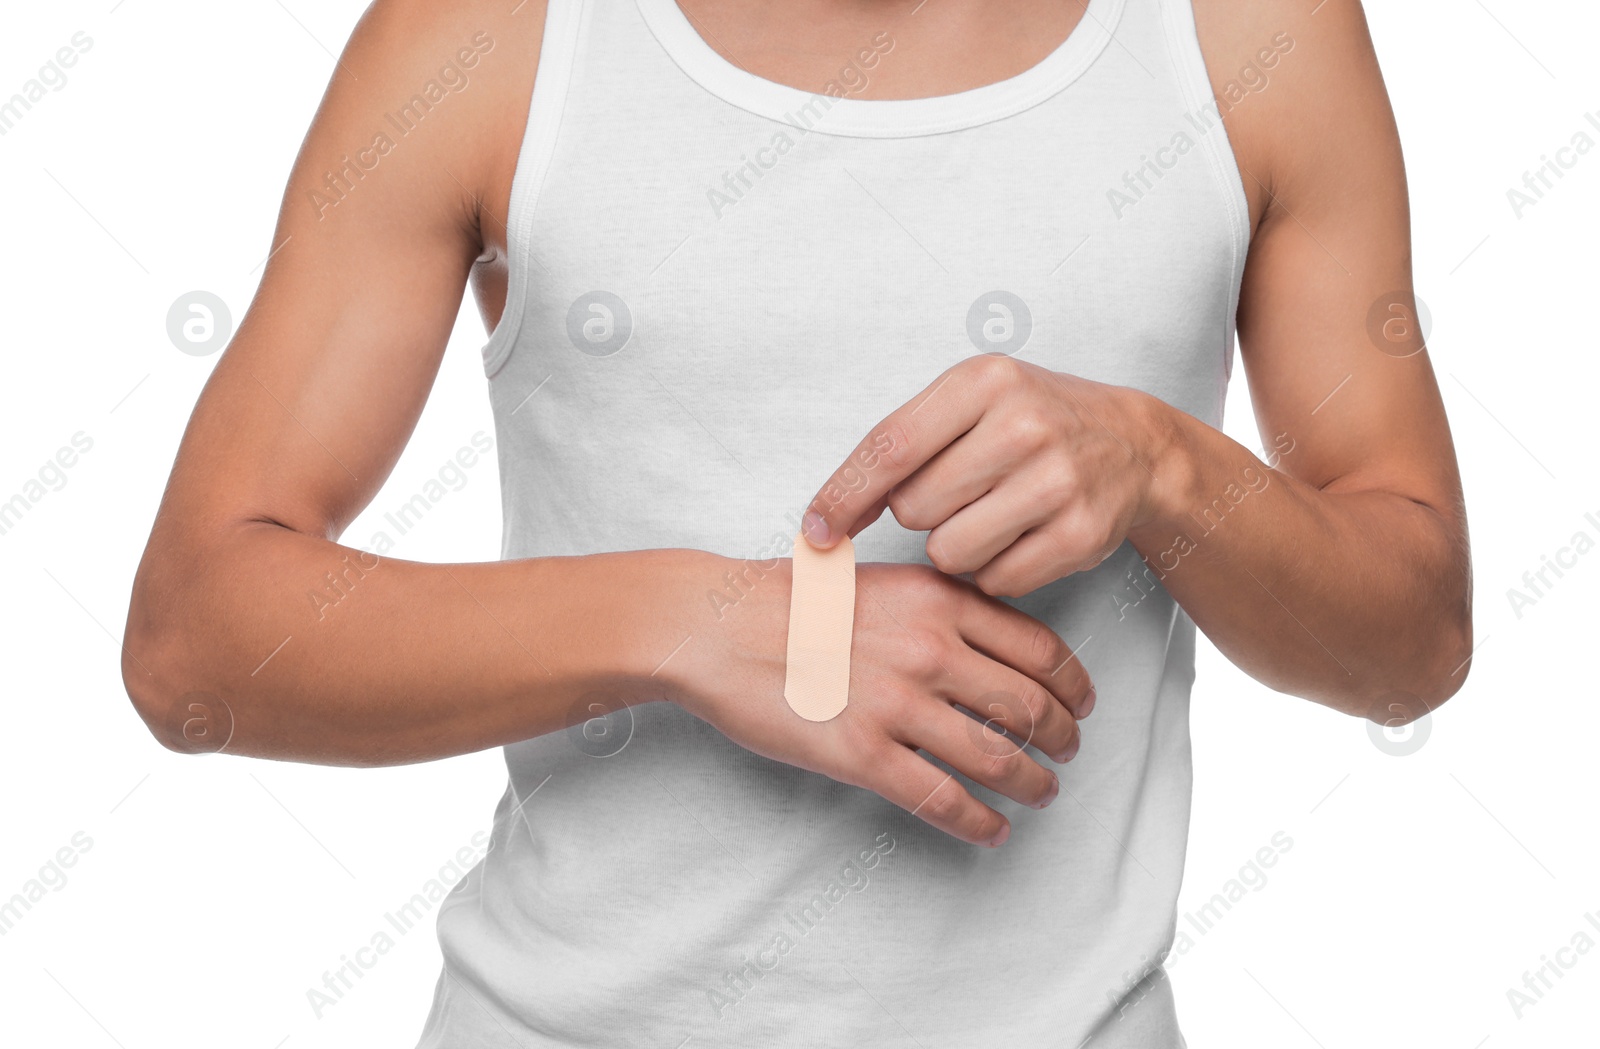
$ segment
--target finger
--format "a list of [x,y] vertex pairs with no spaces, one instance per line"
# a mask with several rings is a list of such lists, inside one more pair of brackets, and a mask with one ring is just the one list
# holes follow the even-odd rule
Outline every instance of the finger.
[[1058,519],[1043,523],[1015,540],[1010,546],[974,572],[973,580],[984,592],[998,596],[1022,596],[1067,575],[1094,568],[1111,556],[1121,544],[1121,539],[1096,530],[1074,528],[1071,522]]
[[935,756],[975,782],[1006,797],[1033,808],[1043,808],[1059,794],[1059,779],[1009,738],[944,704],[929,704],[926,712],[905,728],[908,742]]
[[888,500],[887,495],[860,515],[850,529],[849,534],[852,538],[880,518],[882,514],[888,507]]
[[900,524],[912,531],[930,531],[967,506],[983,497],[1017,467],[1019,462],[986,447],[986,423],[981,419],[974,428],[947,446],[888,493],[887,504]]
[[869,785],[880,795],[945,833],[973,844],[999,846],[1009,838],[1010,823],[998,812],[974,798],[952,775],[938,768],[905,746],[897,743],[886,747],[878,761],[875,782]]
[[1046,489],[1036,476],[1007,477],[995,488],[933,528],[926,541],[926,553],[933,565],[951,576],[977,572],[1001,554],[1024,534],[1050,520],[1057,507],[1039,495]]
[[975,383],[962,383],[957,376],[966,361],[949,369],[914,398],[884,418],[851,453],[816,494],[802,520],[802,531],[812,545],[822,549],[830,548],[840,536],[853,534],[860,519],[896,486],[975,424],[983,412],[984,396]]
[[[912,530],[929,531],[989,492],[1048,449],[1057,438],[1048,425],[1026,412],[986,414],[967,432],[895,488],[889,502],[901,524]],[[1039,486],[1034,496],[1063,489],[1063,477],[1044,475],[1033,478]]]
[[987,748],[1003,731],[1024,746],[1032,745],[1058,762],[1069,761],[1075,754],[1079,735],[1076,720],[1069,708],[1040,683],[978,652],[969,650],[965,658],[951,668],[964,681],[984,683],[977,689],[970,688],[952,697],[952,701],[977,716],[981,721],[968,720],[971,739]]
[[1045,624],[997,599],[982,593],[973,587],[972,600],[961,602],[956,625],[957,631],[969,646],[1037,682],[1063,703],[1079,719],[1086,717],[1093,704],[1093,684],[1086,669],[1071,648]]

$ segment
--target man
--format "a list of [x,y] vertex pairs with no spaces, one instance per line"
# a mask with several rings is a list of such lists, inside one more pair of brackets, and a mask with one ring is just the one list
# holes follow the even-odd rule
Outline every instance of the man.
[[[1270,687],[1389,724],[1422,716],[1460,689],[1471,648],[1470,579],[1455,454],[1411,300],[1406,190],[1395,128],[1358,4],[1165,0],[841,3],[837,0],[532,0],[519,6],[378,0],[357,27],[294,167],[261,289],[196,407],[134,587],[124,672],[130,696],[158,739],[181,751],[223,719],[231,753],[361,766],[420,761],[504,745],[510,775],[487,856],[439,910],[445,963],[421,1044],[628,1045],[1182,1045],[1159,962],[1171,944],[1189,808],[1188,702],[1195,628]],[[504,493],[504,561],[423,565],[336,544],[391,470],[423,405],[469,275],[491,334],[484,351]],[[801,720],[782,699],[795,531],[820,550],[852,534],[859,558],[846,708],[827,722]],[[1236,329],[1265,447],[1260,458],[1219,431]]]

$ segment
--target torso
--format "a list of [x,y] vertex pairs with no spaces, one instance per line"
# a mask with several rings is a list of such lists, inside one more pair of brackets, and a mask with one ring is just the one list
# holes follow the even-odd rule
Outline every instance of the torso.
[[[467,176],[486,217],[479,287],[493,331],[482,352],[500,469],[504,559],[654,548],[700,549],[757,564],[783,555],[805,502],[861,433],[973,351],[1023,354],[1031,364],[1149,393],[1213,427],[1221,424],[1239,285],[1254,216],[1203,101],[1211,89],[1187,0],[1090,0],[1076,28],[1029,5],[990,17],[963,3],[926,24],[823,19],[786,3],[781,21],[731,20],[669,0],[571,0],[553,9],[546,82],[527,141],[486,136]],[[525,1044],[586,1045],[600,1016],[617,1045],[816,1045],[916,1039],[924,1044],[1080,1044],[1102,1021],[1127,1013],[1094,1043],[1102,1049],[1176,1049],[1183,1044],[1166,986],[1130,987],[1169,945],[1188,829],[1191,774],[1188,721],[1196,628],[1127,543],[1106,563],[1017,599],[1017,606],[1081,649],[1106,705],[1069,774],[1078,803],[1020,814],[1016,848],[970,850],[875,795],[749,752],[675,705],[646,704],[608,755],[554,733],[507,745],[508,791],[496,816],[492,854],[440,908],[437,928],[447,968],[422,1045],[474,1044],[510,1034]],[[727,975],[880,835],[895,854],[872,871],[871,888],[756,989]],[[499,35],[505,78],[481,96],[484,126],[521,128],[527,108],[527,25]],[[862,562],[925,563],[924,537],[883,518],[855,538]],[[807,110],[841,73],[840,61],[886,30],[894,37],[847,100]],[[886,1015],[860,989],[903,1011]],[[504,1003],[491,1019],[475,1002]]]
[[[1012,77],[1034,66],[1070,35],[1081,19],[1082,7],[1053,0],[1012,0],[1001,5],[974,0],[896,0],[879,10],[839,5],[828,0],[795,0],[775,5],[744,0],[679,0],[680,7],[720,55],[763,79],[820,92],[864,39],[890,25],[897,39],[896,60],[881,62],[852,98],[890,100],[951,94]],[[487,331],[497,325],[506,297],[506,217],[509,212],[512,181],[525,127],[519,118],[489,129],[497,137],[494,164],[483,176],[482,259],[472,268],[472,286]],[[1255,47],[1241,7],[1226,0],[1193,0],[1197,28],[1213,91],[1221,98],[1228,82],[1250,61]],[[1242,173],[1252,231],[1257,227],[1268,202],[1265,137],[1242,110],[1226,118],[1229,140]],[[520,12],[534,28],[525,53],[536,54],[544,0],[528,0]],[[535,64],[530,61],[520,97],[506,102],[505,111],[525,114],[534,83]]]

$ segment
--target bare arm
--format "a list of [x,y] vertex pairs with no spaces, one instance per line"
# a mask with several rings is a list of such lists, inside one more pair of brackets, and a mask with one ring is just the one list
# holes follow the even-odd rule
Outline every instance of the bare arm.
[[[471,266],[482,248],[479,201],[511,135],[487,133],[494,122],[522,128],[541,28],[542,4],[529,4],[515,17],[469,6],[390,2],[369,9],[352,38],[291,172],[262,286],[201,396],[184,438],[133,591],[124,668],[128,691],[156,737],[176,749],[193,749],[195,702],[220,701],[229,752],[321,762],[372,764],[419,760],[478,749],[558,728],[573,700],[603,684],[627,698],[640,699],[652,667],[641,667],[671,623],[631,621],[602,599],[623,584],[668,591],[693,561],[686,552],[486,565],[430,565],[365,555],[334,541],[382,485],[415,425],[436,374]],[[453,60],[471,88],[452,92],[402,141],[384,121]],[[333,608],[312,598],[329,587],[330,573],[343,597]],[[392,136],[387,153],[373,147],[379,132]]]
[[968,573],[988,593],[1015,597],[1101,562],[1127,540],[1207,636],[1238,665],[1269,686],[1382,722],[1408,721],[1439,705],[1460,687],[1471,650],[1470,573],[1459,474],[1436,380],[1414,331],[1407,199],[1398,136],[1361,11],[1355,0],[1329,0],[1317,14],[1283,1],[1249,8],[1224,0],[1197,3],[1200,34],[1217,94],[1286,29],[1296,44],[1274,64],[1270,85],[1227,112],[1227,129],[1241,166],[1255,226],[1238,314],[1240,343],[1268,462],[1217,430],[1141,391],[1102,384],[999,356],[969,359],[882,421],[859,448],[892,438],[909,448],[865,487],[852,492],[848,461],[814,500],[808,535],[818,546],[859,531],[888,508],[906,528],[928,530],[927,556],[946,573]]
[[[378,0],[359,24],[293,170],[261,289],[196,405],[134,584],[122,670],[130,697],[155,736],[169,747],[358,766],[421,761],[530,738],[637,702],[672,701],[754,752],[869,789],[966,842],[1000,845],[1010,832],[1008,821],[916,751],[935,755],[991,790],[1040,808],[1056,795],[1057,778],[1041,761],[956,710],[963,704],[1058,762],[1072,758],[1091,684],[1064,644],[1041,623],[923,565],[861,565],[848,710],[828,723],[803,722],[782,700],[790,562],[751,565],[695,550],[658,550],[474,564],[427,564],[370,556],[336,542],[392,470],[428,395],[473,262],[483,253],[483,190],[519,140],[493,129],[524,126],[543,5],[427,4],[419,0]],[[311,198],[343,156],[369,147],[385,113],[405,103],[450,57],[478,42],[472,89],[453,95],[329,207]],[[733,569],[764,581],[725,618],[706,597]],[[332,606],[309,595],[332,584],[342,595]],[[1003,693],[1002,709],[975,705]]]
[[[1357,0],[1332,0],[1313,15],[1302,5],[1277,3],[1227,26],[1201,9],[1201,34],[1211,53],[1236,55],[1236,63],[1213,62],[1213,80],[1229,79],[1276,31],[1291,31],[1297,44],[1272,71],[1272,84],[1228,114],[1246,186],[1264,205],[1246,268],[1239,315],[1240,347],[1267,462],[1190,417],[1168,413],[1173,441],[1157,473],[1176,482],[1162,492],[1155,518],[1132,537],[1148,560],[1168,557],[1178,535],[1189,535],[1194,548],[1164,582],[1217,647],[1264,684],[1381,721],[1412,719],[1445,702],[1464,682],[1472,646],[1471,592],[1466,520],[1454,448],[1428,352],[1423,350],[1413,305],[1408,197],[1399,137],[1361,8]],[[1206,532],[1197,517],[1250,469],[1262,472],[1268,487],[1242,500],[1225,525]]]

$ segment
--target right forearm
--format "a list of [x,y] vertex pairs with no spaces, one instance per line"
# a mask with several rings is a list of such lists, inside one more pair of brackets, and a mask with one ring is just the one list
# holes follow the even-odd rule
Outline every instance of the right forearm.
[[162,556],[154,542],[136,581],[123,661],[128,690],[153,733],[170,747],[341,765],[392,765],[466,753],[555,731],[594,714],[591,704],[633,704],[666,698],[665,678],[652,676],[691,631],[704,590],[718,578],[721,558],[695,550],[663,550],[469,564],[428,564],[372,555],[279,526],[257,522],[205,543],[190,543],[186,557]]

